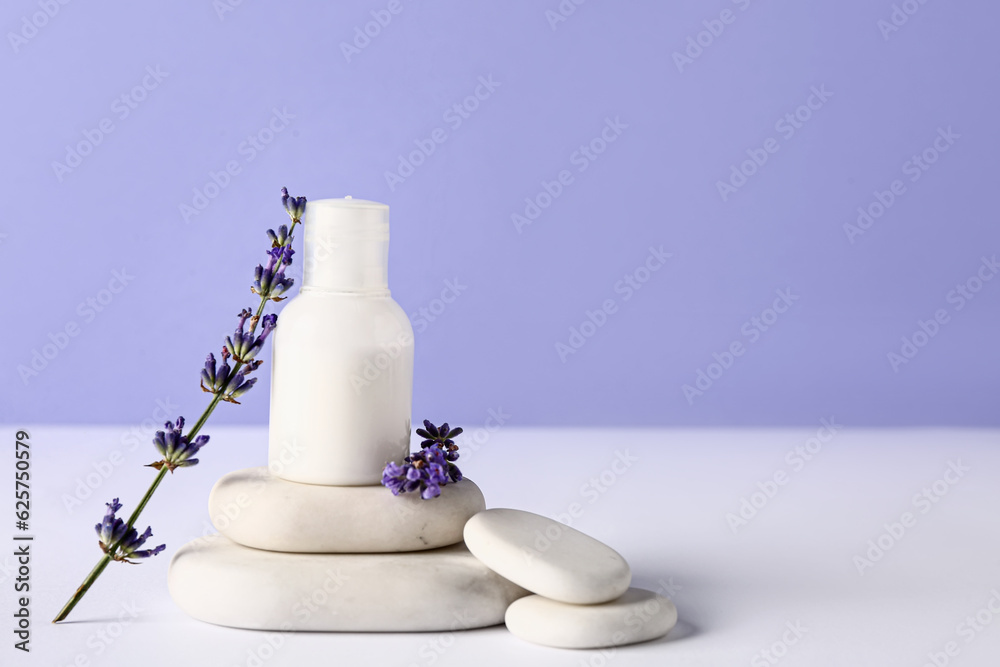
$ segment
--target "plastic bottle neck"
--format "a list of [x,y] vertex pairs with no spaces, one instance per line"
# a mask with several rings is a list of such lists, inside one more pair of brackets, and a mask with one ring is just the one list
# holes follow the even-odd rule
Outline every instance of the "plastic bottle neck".
[[388,292],[388,245],[389,241],[388,206],[375,202],[345,198],[309,201],[303,220],[304,243],[303,262],[303,289],[344,292],[369,293]]

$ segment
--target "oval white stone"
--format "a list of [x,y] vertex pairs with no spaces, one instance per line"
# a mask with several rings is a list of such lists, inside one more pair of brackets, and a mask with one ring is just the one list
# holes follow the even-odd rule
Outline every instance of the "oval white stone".
[[630,568],[622,556],[601,542],[561,523],[533,513],[510,509],[489,509],[477,514],[466,523],[464,537],[470,551],[498,574],[537,594],[567,603],[588,604],[607,602],[620,596],[627,590],[631,580]]
[[327,631],[443,631],[483,627],[502,623],[508,604],[529,593],[490,570],[460,544],[423,552],[390,554],[296,554],[265,551],[241,546],[218,534],[190,542],[179,549],[171,560],[168,576],[169,591],[177,606],[194,618],[217,625],[262,630]]
[[511,604],[504,619],[508,628],[515,636],[527,641],[551,647],[583,649],[625,645],[663,637],[676,625],[677,611],[673,603],[667,598],[643,589],[629,588],[622,596],[613,601],[594,605],[579,605],[569,604],[534,595],[522,598]]
[[209,511],[214,525],[225,536],[242,545],[274,551],[305,553],[383,553],[425,550],[462,542],[464,524],[472,516],[486,507],[482,491],[469,479],[443,486],[440,497],[425,501],[415,493],[393,496],[390,490],[382,486],[326,486],[291,482],[271,475],[265,466],[240,470],[227,474],[216,483],[209,497]]

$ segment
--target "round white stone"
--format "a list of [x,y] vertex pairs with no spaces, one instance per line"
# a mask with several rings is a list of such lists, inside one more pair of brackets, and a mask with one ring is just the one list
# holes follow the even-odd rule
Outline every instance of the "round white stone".
[[171,560],[167,582],[172,599],[183,611],[197,619],[218,625],[259,630],[325,631],[445,631],[491,626],[503,622],[505,611],[511,602],[529,593],[490,570],[460,544],[423,552],[388,554],[295,554],[264,551],[241,546],[218,534],[190,542],[179,549]]
[[667,634],[677,623],[677,611],[673,603],[667,598],[643,589],[629,588],[622,596],[613,601],[594,605],[581,605],[569,604],[534,595],[522,598],[511,604],[506,613],[505,622],[511,633],[524,640],[547,646],[561,648],[588,649],[631,644],[658,638]]
[[465,525],[464,538],[470,551],[498,574],[537,594],[560,601],[577,604],[593,604],[614,600],[627,590],[631,580],[630,568],[622,556],[606,545],[566,525],[533,513],[510,509],[490,509],[474,515]]
[[442,487],[440,497],[424,501],[415,493],[393,496],[388,488],[381,486],[326,486],[291,482],[271,475],[266,467],[244,469],[227,474],[216,483],[209,497],[209,513],[215,528],[230,539],[243,545],[265,550],[302,553],[382,553],[425,550],[455,544],[463,540],[463,526],[470,517],[486,507],[482,491],[468,478]]

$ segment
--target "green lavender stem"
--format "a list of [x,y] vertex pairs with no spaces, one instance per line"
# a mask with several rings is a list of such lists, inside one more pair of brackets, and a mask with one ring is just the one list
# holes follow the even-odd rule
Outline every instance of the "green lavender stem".
[[[86,594],[114,557],[115,553],[120,545],[120,540],[110,547],[87,576],[81,585],[53,620],[53,624],[64,620]],[[150,500],[168,471],[168,467],[163,465],[127,522],[125,534],[131,529]],[[221,400],[222,395],[221,391],[214,395],[208,406],[192,427],[187,435],[189,441],[193,439],[205,424]],[[251,333],[255,329],[257,320],[261,315],[269,298],[266,294],[262,296],[250,329]],[[293,219],[285,243],[290,243],[292,233],[299,220]],[[240,361],[235,364],[231,374],[236,375],[245,363]],[[276,262],[275,273],[282,266],[283,257]]]

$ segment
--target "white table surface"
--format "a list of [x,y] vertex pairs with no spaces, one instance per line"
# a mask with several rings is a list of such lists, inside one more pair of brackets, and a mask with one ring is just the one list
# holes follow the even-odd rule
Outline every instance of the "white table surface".
[[[665,639],[611,651],[565,651],[523,643],[500,626],[454,634],[270,634],[211,626],[186,617],[169,599],[165,578],[169,558],[182,543],[209,530],[207,496],[216,478],[231,470],[266,462],[266,429],[210,427],[211,444],[202,451],[201,464],[167,478],[139,523],[154,525],[154,543],[167,542],[167,552],[139,566],[113,563],[65,624],[51,625],[50,620],[100,556],[93,529],[110,497],[119,496],[130,512],[154,473],[140,465],[158,459],[149,440],[129,451],[129,427],[5,426],[8,480],[12,477],[14,431],[28,427],[32,437],[32,652],[13,650],[13,545],[0,558],[2,665],[421,665],[624,665],[925,665],[936,652],[938,662],[969,667],[1000,664],[1000,612],[1000,593],[1000,430],[865,430],[844,426],[808,461],[796,463],[785,455],[817,433],[812,428],[723,430],[500,429],[493,433],[470,428],[460,465],[483,488],[489,507],[519,508],[554,517],[578,506],[572,525],[610,544],[631,562],[634,586],[666,591],[679,608],[680,623]],[[786,481],[749,522],[734,533],[725,517],[779,470]],[[854,559],[906,512],[913,514],[911,525],[878,562],[860,574]],[[79,482],[118,449],[123,460],[79,506],[66,507]],[[942,478],[951,464],[969,469],[936,487],[947,492],[932,502],[913,498]],[[0,538],[14,545],[13,494],[7,493],[9,523]],[[797,623],[801,638],[787,631]]]

